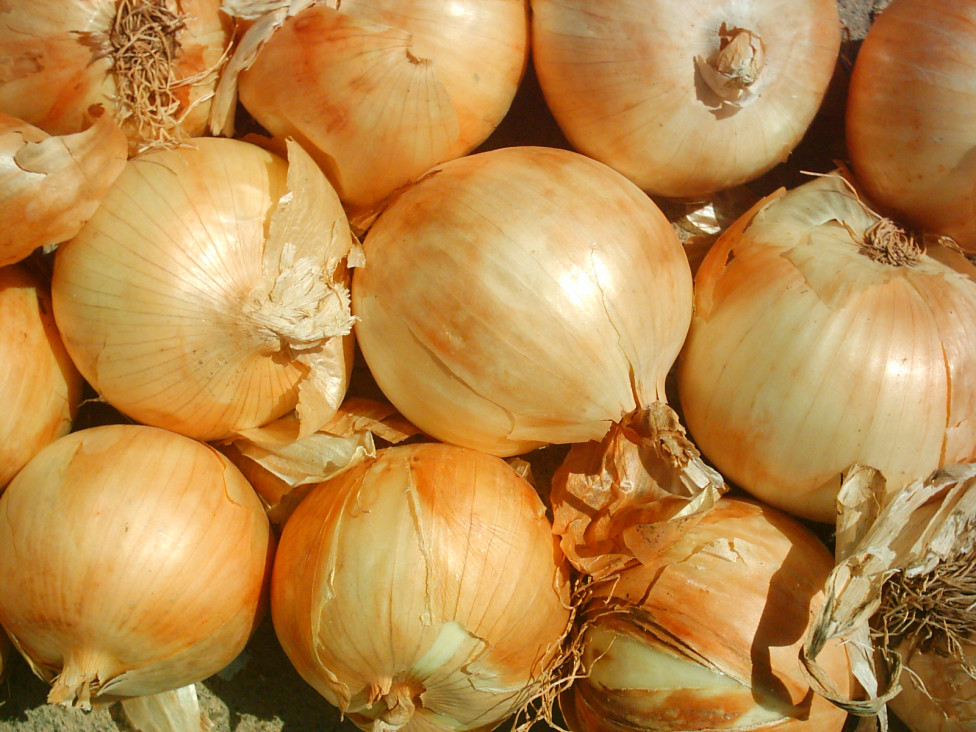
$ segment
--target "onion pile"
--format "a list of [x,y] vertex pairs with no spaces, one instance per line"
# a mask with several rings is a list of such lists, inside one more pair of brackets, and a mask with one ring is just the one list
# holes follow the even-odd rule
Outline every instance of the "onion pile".
[[[889,729],[888,705],[914,731],[971,729],[976,621],[972,574],[976,456],[976,231],[971,191],[974,3],[893,0],[867,36],[848,79],[836,0],[126,0],[0,2],[0,547],[0,675],[24,661],[45,687],[52,715],[117,704],[139,732],[211,731],[195,684],[219,672],[231,686],[263,621],[301,688],[368,732],[526,729],[539,722],[572,732]],[[943,646],[902,628],[948,626]],[[866,533],[850,514],[884,523]]]

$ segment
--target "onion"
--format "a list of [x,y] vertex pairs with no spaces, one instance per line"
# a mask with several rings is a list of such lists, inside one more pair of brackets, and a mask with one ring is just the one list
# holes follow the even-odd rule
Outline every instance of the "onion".
[[0,364],[0,400],[5,414],[0,422],[0,490],[43,447],[69,431],[76,416],[82,392],[83,380],[65,350],[51,311],[50,296],[42,279],[23,263],[0,267]]
[[107,425],[76,431],[46,446],[17,475],[0,498],[0,622],[37,675],[51,683],[48,702],[89,707],[92,701],[149,696],[195,683],[221,670],[241,652],[260,617],[273,544],[268,520],[256,495],[240,473],[216,449],[175,433],[143,425]]
[[570,621],[568,579],[542,503],[532,487],[501,459],[464,448],[434,443],[386,447],[377,456],[312,489],[286,522],[275,558],[271,594],[272,619],[281,645],[303,678],[361,729],[446,730],[489,729],[521,708],[545,682]]
[[383,393],[410,422],[437,439],[499,455],[516,455],[548,443],[570,443],[602,438],[614,420],[665,396],[665,379],[684,340],[691,314],[691,267],[674,230],[653,202],[624,177],[600,163],[568,150],[528,146],[496,149],[445,163],[402,193],[381,213],[364,240],[366,264],[353,275],[353,312],[357,317],[356,334],[365,360]]
[[0,266],[20,261],[39,247],[51,247],[74,236],[93,213],[104,194],[121,171],[127,157],[127,142],[124,134],[107,114],[98,116],[88,130],[61,137],[51,136],[39,129],[20,120],[0,113],[0,218],[4,223],[0,236]]
[[[560,709],[573,732],[611,730],[790,730],[841,731],[848,714],[812,692],[801,674],[797,656],[807,628],[822,599],[822,586],[834,563],[831,554],[813,533],[789,516],[748,500],[724,497],[673,541],[659,546],[659,551],[590,586],[580,617],[581,676],[560,697]],[[823,651],[821,661],[842,688],[850,687],[851,675],[845,647],[836,641]]]
[[928,474],[941,465],[976,460],[976,269],[962,255],[934,244],[927,249],[867,208],[839,175],[829,175],[765,199],[731,226],[711,249],[696,274],[695,315],[677,369],[678,394],[689,433],[702,452],[726,478],[765,502],[805,518],[832,523],[842,474],[857,462],[882,471],[892,491]]
[[532,0],[532,43],[534,64],[548,107],[573,147],[615,168],[651,194],[677,198],[698,198],[750,181],[785,160],[803,136],[818,111],[834,71],[840,47],[840,24],[836,0],[605,0],[598,5],[582,0]]
[[324,176],[296,143],[288,144],[289,163],[251,143],[220,138],[199,138],[192,147],[155,151],[129,161],[96,213],[74,239],[57,249],[52,286],[54,313],[67,348],[82,374],[111,405],[135,420],[206,440],[227,438],[240,430],[262,426],[297,407],[304,434],[313,432],[335,412],[347,389],[352,355],[352,319],[349,313],[347,256],[353,245],[349,224],[337,198]]
[[903,690],[889,702],[890,708],[911,732],[966,732],[973,729],[976,718],[974,707],[976,698],[976,639],[964,643],[956,653],[949,653],[943,648],[934,648],[926,652],[912,654],[906,660],[906,667],[901,676]]
[[861,45],[851,74],[846,107],[846,138],[852,169],[871,200],[892,216],[938,234],[950,236],[964,249],[976,253],[976,162],[972,153],[976,142],[976,7],[972,2],[949,3],[938,0],[895,0],[875,19]]
[[[470,152],[489,136],[509,109],[528,60],[528,0],[409,0],[313,0],[299,3],[277,2],[278,9],[259,17],[243,39],[222,85],[232,84],[235,69],[239,68],[239,93],[242,106],[270,133],[299,139],[328,174],[343,201],[353,209],[371,210],[398,188],[412,181],[434,165]],[[268,2],[238,2],[238,13],[247,13],[250,5],[266,9]],[[216,129],[229,130],[215,119]]]
[[0,16],[0,111],[23,120],[53,135],[66,135],[87,129],[96,110],[106,108],[127,132],[132,150],[202,134],[206,127],[210,99],[216,86],[217,75],[231,38],[227,18],[221,14],[219,0],[20,0]]

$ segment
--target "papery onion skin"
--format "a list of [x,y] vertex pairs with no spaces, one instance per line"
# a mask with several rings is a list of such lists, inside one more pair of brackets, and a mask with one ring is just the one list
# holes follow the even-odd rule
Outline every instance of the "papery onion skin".
[[102,197],[121,171],[126,161],[128,145],[125,135],[108,115],[98,116],[89,129],[71,135],[55,138],[20,120],[0,113],[0,220],[4,221],[0,236],[0,267],[26,258],[37,248],[50,247],[73,237],[93,213]]
[[905,657],[906,668],[900,676],[902,691],[887,704],[891,710],[912,732],[966,732],[973,729],[976,724],[976,713],[973,706],[976,701],[976,681],[964,667],[962,658],[971,668],[976,655],[976,643],[971,640],[962,645],[958,655],[944,655],[944,649],[934,648],[929,651],[910,654]]
[[869,197],[888,214],[936,234],[951,236],[965,250],[976,253],[976,111],[976,5],[970,2],[944,2],[940,0],[895,0],[875,19],[860,47],[851,74],[847,96],[845,132],[851,167]]
[[[252,304],[269,300],[263,260],[275,205],[299,197],[288,189],[286,160],[249,143],[221,138],[199,138],[191,147],[151,152],[131,160],[90,221],[75,238],[59,247],[55,261],[52,291],[55,315],[67,348],[82,374],[107,401],[131,418],[204,440],[223,439],[243,429],[264,425],[295,408],[309,367],[252,312]],[[336,390],[344,393],[351,372],[352,336],[332,337],[321,349]],[[350,241],[349,225],[333,191],[313,202],[315,223],[332,221],[335,237]],[[274,295],[283,304],[272,316],[287,316],[292,287]],[[345,281],[345,263],[335,272],[319,273]],[[312,243],[325,250],[325,241]]]
[[[0,17],[0,112],[22,119],[53,135],[73,134],[91,126],[93,108],[103,107],[124,126],[134,153],[147,144],[202,134],[206,127],[210,96],[216,85],[217,71],[231,39],[229,19],[221,13],[219,0],[165,0],[149,3],[120,0],[19,0]],[[136,117],[130,117],[123,97],[127,93],[114,74],[137,59],[136,66],[151,70],[152,58],[150,44],[163,38],[176,40],[160,72],[172,71],[175,83],[162,92],[137,86],[151,104],[170,103],[176,106],[164,114],[172,119],[157,129],[139,124]],[[161,8],[163,14],[179,21],[176,33],[150,31],[146,38],[129,37],[111,38],[114,20],[119,10],[135,14],[156,7]],[[129,42],[136,55],[123,60],[117,53]]]
[[0,499],[0,573],[0,622],[37,674],[52,683],[50,702],[87,706],[89,696],[107,699],[148,695],[192,684],[221,670],[241,652],[262,615],[274,541],[262,505],[242,475],[216,449],[175,433],[143,425],[108,425],[78,430],[48,445],[16,476]]
[[526,146],[496,149],[449,161],[400,194],[373,224],[364,242],[367,263],[353,274],[353,313],[357,315],[356,334],[365,360],[383,393],[409,421],[435,438],[498,455],[515,455],[547,443],[570,443],[602,438],[611,424],[639,406],[664,397],[664,380],[684,340],[691,314],[691,267],[673,229],[653,202],[623,176],[604,165],[572,151]]
[[46,445],[67,433],[71,428],[78,411],[83,385],[82,377],[66,352],[53,316],[47,284],[23,262],[0,267],[0,364],[0,402],[3,406],[3,417],[0,421],[0,491],[27,462]]
[[287,20],[262,49],[254,64],[240,75],[239,92],[242,105],[263,126],[276,135],[290,135],[301,141],[325,169],[346,206],[368,210],[436,164],[468,153],[487,138],[509,110],[528,60],[528,8],[526,0],[466,0],[448,3],[439,0],[344,0],[337,2],[318,2]]
[[[583,0],[531,0],[533,61],[548,107],[574,148],[615,168],[653,195],[694,200],[751,181],[785,160],[804,135],[820,107],[834,73],[841,37],[837,0],[640,0],[606,0],[598,5]],[[752,73],[759,70],[743,97],[724,100],[709,89],[699,68],[716,66],[713,56],[736,32],[752,33]]]
[[[726,496],[656,558],[629,565],[615,577],[595,585],[580,614],[584,673],[560,698],[560,706],[570,730],[577,732],[659,730],[668,732],[710,730],[840,731],[848,714],[811,691],[799,670],[798,655],[806,630],[822,598],[823,583],[834,564],[830,553],[815,535],[795,519],[756,502]],[[823,653],[824,667],[840,689],[850,689],[852,678],[845,648],[835,641]]]
[[395,723],[387,709],[399,701],[413,712],[395,721],[403,730],[488,729],[513,713],[541,681],[569,624],[567,567],[554,542],[542,502],[531,486],[501,459],[463,448],[435,443],[388,447],[366,462],[312,489],[285,524],[275,559],[271,595],[272,618],[281,646],[304,679],[362,729],[382,729],[380,719]]
[[892,490],[926,476],[942,465],[976,460],[976,269],[960,254],[933,245],[911,266],[894,266],[872,260],[859,250],[866,231],[878,220],[839,176],[831,175],[807,183],[783,195],[764,200],[730,227],[709,252],[696,275],[696,313],[677,368],[678,395],[690,435],[705,457],[729,480],[763,501],[804,518],[833,524],[841,475],[857,463],[880,469]]

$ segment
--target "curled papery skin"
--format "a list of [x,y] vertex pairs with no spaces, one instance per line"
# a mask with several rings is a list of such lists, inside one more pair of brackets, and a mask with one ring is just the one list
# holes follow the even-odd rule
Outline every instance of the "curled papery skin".
[[69,431],[77,412],[82,392],[82,378],[66,352],[54,320],[46,284],[22,263],[0,267],[0,364],[0,402],[3,406],[3,418],[0,422],[0,490],[43,447]]
[[675,198],[698,198],[750,181],[786,159],[806,131],[818,111],[834,71],[840,45],[840,23],[836,0],[607,0],[596,5],[583,0],[531,0],[533,61],[545,99],[564,134],[576,149],[614,167],[651,194]]
[[220,0],[20,0],[0,14],[0,111],[23,120],[55,136],[80,132],[91,125],[93,109],[104,108],[116,118],[128,135],[132,150],[201,134],[206,126],[210,98],[216,86],[217,74],[231,39],[229,21],[220,11]]
[[[822,586],[833,565],[833,557],[819,539],[795,519],[757,503],[730,497],[720,499],[697,523],[657,553],[622,569],[618,574],[593,585],[580,615],[583,673],[559,699],[568,727],[576,732],[747,730],[840,732],[848,714],[812,692],[799,670],[798,653],[808,626],[822,599]],[[841,688],[850,689],[852,679],[845,647],[836,641],[824,651],[825,667]]]
[[976,253],[976,85],[976,4],[969,2],[944,2],[940,0],[897,0],[886,7],[872,25],[862,43],[851,74],[846,107],[846,140],[852,168],[869,196],[892,215],[910,221],[915,225],[954,238],[961,247]]
[[727,230],[709,252],[696,274],[696,313],[677,370],[678,393],[690,435],[707,459],[728,479],[764,501],[802,517],[833,523],[842,474],[857,462],[880,470],[892,491],[928,475],[939,466],[976,459],[976,269],[960,253],[935,245],[926,248],[867,209],[840,175],[828,175],[760,202]]
[[554,542],[544,506],[532,487],[501,459],[464,448],[428,443],[386,448],[362,464],[312,489],[286,522],[276,554],[272,580],[271,610],[276,633],[287,655],[303,678],[356,725],[367,730],[463,730],[492,728],[527,702],[548,676],[570,619],[566,566]]
[[95,210],[102,197],[123,168],[127,155],[127,139],[120,129],[108,115],[98,116],[87,130],[70,135],[50,136],[34,126],[0,113],[0,220],[4,221],[0,233],[0,267],[22,260],[38,247],[51,247],[74,236]]
[[88,707],[92,701],[145,696],[184,687],[218,672],[241,652],[261,616],[273,542],[264,508],[243,476],[216,449],[175,433],[143,425],[108,425],[73,432],[48,445],[17,475],[0,498],[0,622],[37,675],[51,683],[48,702]]
[[572,151],[524,146],[483,152],[446,163],[398,196],[373,225],[364,242],[367,263],[353,272],[353,311],[359,318],[355,329],[365,359],[379,387],[408,420],[435,438],[501,455],[514,455],[547,443],[570,443],[602,438],[613,421],[664,396],[664,382],[685,337],[691,314],[690,264],[672,227],[656,205],[626,178],[600,163]]
[[295,143],[289,143],[288,162],[250,143],[220,138],[201,138],[191,147],[151,152],[130,161],[92,218],[73,240],[58,247],[52,284],[54,313],[68,350],[83,375],[110,404],[136,420],[206,440],[227,438],[240,430],[260,426],[296,408],[303,435],[314,431],[332,415],[345,394],[351,369],[353,321],[349,311],[347,256],[354,242],[340,202],[325,177]]
[[[509,109],[528,60],[528,9],[526,0],[464,0],[446,3],[441,0],[322,0],[273,25],[259,19],[248,33],[266,33],[266,40],[239,78],[240,101],[250,114],[271,133],[299,138],[328,173],[342,200],[350,207],[368,210],[436,164],[470,152],[490,135]],[[245,36],[239,54],[247,53],[252,39]]]

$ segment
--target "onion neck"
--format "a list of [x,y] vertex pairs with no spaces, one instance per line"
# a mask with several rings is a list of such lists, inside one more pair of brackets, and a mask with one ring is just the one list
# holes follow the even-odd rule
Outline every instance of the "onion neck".
[[924,247],[919,237],[915,234],[900,226],[890,219],[882,218],[865,231],[859,251],[874,262],[894,267],[911,267],[918,263],[924,251]]
[[409,723],[412,719],[419,703],[419,691],[410,684],[403,682],[398,682],[391,685],[390,689],[379,697],[378,701],[387,708],[374,719],[371,729],[375,732],[392,732],[400,729]]
[[103,681],[100,677],[99,668],[102,664],[100,658],[95,654],[82,652],[66,657],[61,671],[53,680],[47,698],[48,703],[69,707],[76,706],[85,710],[91,709],[91,698],[97,695]]
[[759,35],[747,29],[735,27],[728,29],[724,23],[719,30],[719,49],[706,59],[700,57],[696,58],[696,64],[702,79],[710,90],[724,103],[741,104],[753,96],[753,90],[765,67],[765,54],[764,45]]

